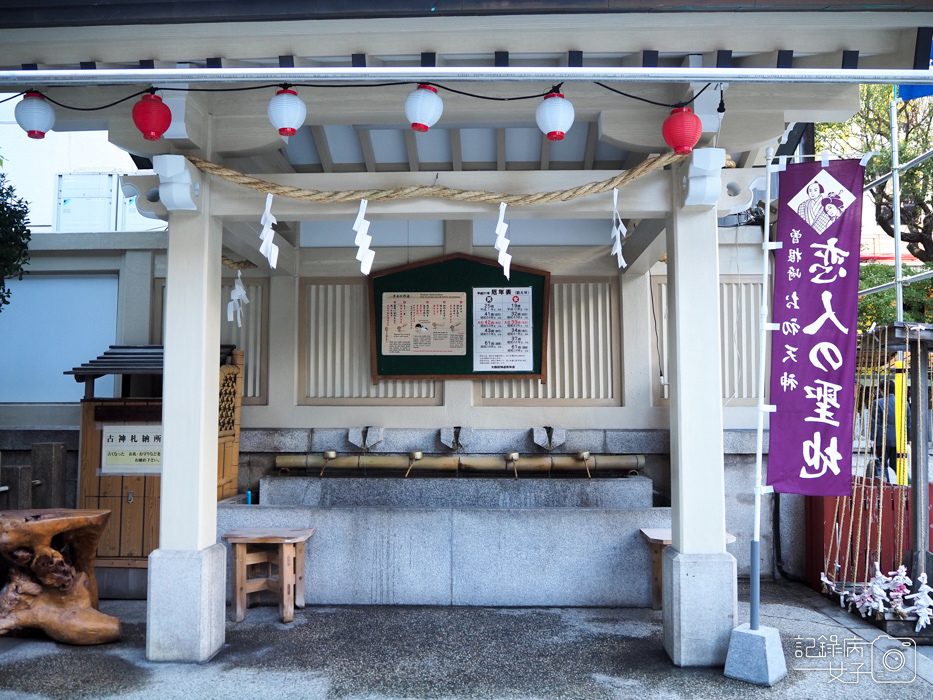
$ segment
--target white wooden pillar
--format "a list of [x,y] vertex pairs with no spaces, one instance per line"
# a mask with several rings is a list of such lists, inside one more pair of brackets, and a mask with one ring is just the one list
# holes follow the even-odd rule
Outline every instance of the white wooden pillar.
[[[119,274],[117,326],[117,343],[127,345],[146,344],[150,343],[150,320],[152,304],[153,272],[155,255],[152,250],[125,250]],[[150,378],[140,375],[129,375],[115,378],[118,390],[124,388],[124,383],[128,381],[131,396],[150,396]]]
[[622,362],[624,395],[623,406],[653,406],[653,382],[657,381],[657,372],[652,366],[652,355],[655,344],[653,332],[651,282],[651,275],[647,272],[631,274],[620,274],[619,281],[622,305],[621,322],[621,332],[618,339],[622,349]]
[[120,270],[118,298],[117,339],[120,344],[148,344],[150,334],[149,321],[151,310],[154,258],[153,250],[125,250]]
[[715,148],[695,151],[691,160],[673,170],[672,211],[667,228],[668,310],[671,434],[672,545],[665,550],[663,564],[663,613],[665,649],[676,665],[685,666],[724,665],[737,613],[735,559],[725,551],[725,514],[723,436],[721,385],[717,203],[721,189],[720,174],[725,152]]
[[209,186],[201,182],[198,173],[180,156],[157,156],[153,163],[161,179],[160,196],[169,211],[163,411],[163,461],[161,501],[160,546],[149,558],[147,629],[147,659],[155,661],[203,662],[211,658],[224,644],[226,549],[217,542],[216,523],[219,355],[221,264],[221,224],[210,215]]
[[[470,380],[454,380],[448,379],[443,381],[444,404],[447,415],[446,419],[450,425],[469,425],[470,421],[468,417],[472,409],[474,397],[474,382]],[[474,222],[470,220],[444,220],[444,254],[460,253],[469,255],[473,255],[473,234]]]

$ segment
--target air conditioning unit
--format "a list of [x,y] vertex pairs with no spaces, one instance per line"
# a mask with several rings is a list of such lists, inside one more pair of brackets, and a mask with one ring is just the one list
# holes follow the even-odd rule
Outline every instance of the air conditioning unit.
[[140,213],[136,206],[136,198],[124,196],[121,187],[121,173],[87,173],[57,174],[56,190],[57,198],[54,227],[54,231],[63,233],[92,232],[165,230],[165,221],[148,219]]
[[115,189],[116,173],[73,173],[57,175],[57,203],[55,221],[55,230],[59,232],[96,232],[115,231],[117,222]]

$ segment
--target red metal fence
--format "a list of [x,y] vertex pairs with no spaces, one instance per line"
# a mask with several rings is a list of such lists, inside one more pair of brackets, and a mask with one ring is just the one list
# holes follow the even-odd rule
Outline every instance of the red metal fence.
[[[836,584],[837,590],[850,589],[853,584],[861,586],[875,574],[874,562],[878,562],[883,573],[893,572],[904,560],[904,553],[911,549],[910,526],[910,497],[911,487],[892,485],[873,478],[853,477],[853,497],[806,497],[807,560],[807,579],[816,590],[822,589],[821,573]],[[930,494],[933,503],[933,487],[929,486]]]

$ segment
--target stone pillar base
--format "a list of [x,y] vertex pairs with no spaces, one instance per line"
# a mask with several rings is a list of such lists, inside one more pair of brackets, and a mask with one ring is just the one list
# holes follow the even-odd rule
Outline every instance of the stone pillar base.
[[226,548],[220,542],[201,550],[155,550],[149,556],[146,654],[148,660],[166,662],[204,662],[210,660],[222,647],[225,637]]
[[736,559],[730,554],[682,554],[670,546],[664,550],[662,577],[664,648],[676,666],[725,666],[732,631],[737,622],[737,594]]

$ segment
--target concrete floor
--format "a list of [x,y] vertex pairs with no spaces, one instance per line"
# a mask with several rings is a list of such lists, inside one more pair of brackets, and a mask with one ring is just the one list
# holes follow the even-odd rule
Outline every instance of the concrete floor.
[[[513,699],[517,700],[659,698],[801,698],[930,698],[933,690],[933,647],[907,649],[907,665],[895,683],[877,683],[871,675],[872,641],[881,635],[880,630],[805,587],[787,583],[765,583],[762,587],[762,624],[780,630],[789,676],[772,688],[762,688],[724,677],[721,669],[684,669],[673,667],[663,649],[661,613],[645,609],[591,608],[315,607],[298,610],[293,624],[280,624],[275,607],[250,608],[243,623],[228,622],[224,648],[208,664],[156,664],[145,661],[145,603],[141,601],[102,601],[101,610],[121,618],[125,637],[122,642],[96,647],[67,647],[36,634],[0,639],[0,700],[43,698],[125,698],[130,699],[277,698],[385,700],[418,699]],[[841,648],[848,641],[864,651],[862,658],[841,651],[818,658],[805,650],[834,635]],[[740,585],[740,622],[748,621],[747,585]]]

